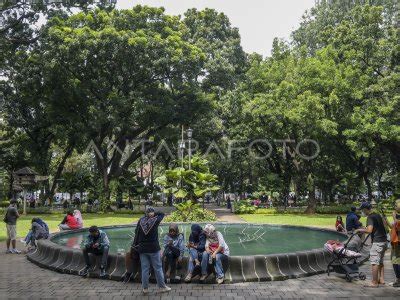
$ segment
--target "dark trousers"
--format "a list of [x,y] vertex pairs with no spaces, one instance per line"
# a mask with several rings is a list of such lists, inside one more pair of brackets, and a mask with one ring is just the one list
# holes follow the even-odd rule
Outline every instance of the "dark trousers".
[[101,259],[101,268],[103,268],[105,269],[107,265],[107,263],[109,248],[108,246],[105,246],[100,249],[89,247],[85,247],[83,250],[83,254],[86,265],[89,266],[91,265],[89,255],[89,253],[91,253],[97,256],[102,256]]
[[167,270],[169,266],[171,269],[171,274],[173,274],[174,273],[176,269],[177,259],[178,259],[180,255],[180,251],[178,248],[171,246],[167,246],[165,249],[164,253],[165,263],[165,269]]
[[400,279],[400,264],[393,264],[393,268],[395,273],[396,278],[399,279]]

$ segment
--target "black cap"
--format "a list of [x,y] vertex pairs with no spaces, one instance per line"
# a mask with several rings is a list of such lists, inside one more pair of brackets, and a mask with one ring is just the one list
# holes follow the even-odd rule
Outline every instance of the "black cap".
[[351,209],[351,211],[355,212],[357,210],[356,206],[352,206]]
[[360,207],[360,210],[365,209],[366,209],[370,210],[372,207],[372,205],[368,202],[363,202]]

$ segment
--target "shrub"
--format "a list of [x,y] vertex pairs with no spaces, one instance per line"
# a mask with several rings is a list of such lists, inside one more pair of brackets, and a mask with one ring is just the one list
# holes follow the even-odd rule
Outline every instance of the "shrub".
[[248,202],[250,201],[248,200],[242,200],[237,203],[234,204],[234,210],[235,214],[254,214],[256,211],[256,207]]
[[3,201],[0,202],[0,207],[3,208],[7,208],[10,204],[11,203],[7,200]]
[[[256,210],[255,214],[301,214],[305,212],[306,207],[274,207],[276,208],[266,209],[260,209]],[[338,205],[334,206],[317,206],[316,209],[316,213],[321,214],[346,214],[349,212],[352,205]]]
[[189,200],[190,201],[183,202],[174,206],[177,209],[165,218],[165,222],[210,222],[218,220],[215,213],[209,210],[201,208],[199,204],[196,204]]
[[317,206],[316,209],[316,213],[323,214],[347,214],[350,210],[352,205],[340,205],[336,206]]
[[131,209],[122,208],[124,209],[114,210],[113,213],[116,214],[144,214],[144,210],[137,209],[129,210]]

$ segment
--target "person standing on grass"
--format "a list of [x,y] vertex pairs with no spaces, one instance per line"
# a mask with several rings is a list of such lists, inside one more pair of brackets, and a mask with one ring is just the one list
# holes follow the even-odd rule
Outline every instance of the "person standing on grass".
[[[6,242],[7,248],[6,253],[20,254],[22,252],[16,249],[16,239],[17,233],[16,228],[17,220],[20,216],[18,212],[17,205],[17,201],[13,199],[13,200],[10,201],[10,205],[7,209],[4,219],[4,221],[6,224],[7,238]],[[12,247],[12,249],[10,249],[10,244]]]
[[161,250],[159,242],[158,227],[164,217],[164,213],[155,213],[154,207],[148,206],[146,209],[145,216],[138,221],[135,232],[135,236],[133,244],[133,248],[139,253],[141,266],[142,290],[144,294],[148,294],[149,277],[151,265],[154,269],[155,275],[160,292],[169,292],[172,288],[166,286],[163,271],[161,259]]
[[367,217],[367,228],[360,228],[354,231],[355,234],[360,233],[364,233],[371,234],[372,245],[370,251],[370,260],[372,267],[372,282],[365,286],[370,287],[377,287],[385,284],[384,279],[384,256],[387,249],[387,234],[386,229],[387,225],[381,215],[372,211],[372,205],[368,202],[362,202],[360,209]]

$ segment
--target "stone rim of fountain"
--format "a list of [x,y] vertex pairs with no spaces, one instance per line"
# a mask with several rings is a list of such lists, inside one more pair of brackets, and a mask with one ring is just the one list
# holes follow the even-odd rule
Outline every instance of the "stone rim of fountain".
[[[331,258],[331,254],[321,248],[315,249],[290,253],[285,253],[262,255],[230,256],[227,262],[224,263],[225,277],[225,283],[248,282],[256,282],[282,280],[304,277],[324,273]],[[39,240],[35,251],[27,255],[28,260],[36,264],[41,267],[62,273],[77,275],[85,266],[81,250],[59,245],[51,241],[56,237],[69,234],[69,231],[51,234],[49,240]],[[120,280],[125,273],[125,255],[110,253],[109,255],[107,269],[108,279],[115,280]],[[300,228],[318,231],[337,232],[331,229],[306,226],[283,225],[269,224],[241,223],[211,222],[216,225],[235,225],[260,226],[264,225],[291,228]],[[89,277],[99,277],[99,259],[96,259],[94,270],[89,273]],[[135,226],[135,224],[128,225],[100,226],[100,228],[125,228]],[[186,256],[181,269],[183,277],[187,268],[188,260]],[[209,276],[206,282],[213,283],[214,276]],[[82,228],[73,232],[85,232],[88,228]],[[141,278],[137,272],[133,277],[137,281]],[[184,222],[175,222],[178,224],[189,224]]]

